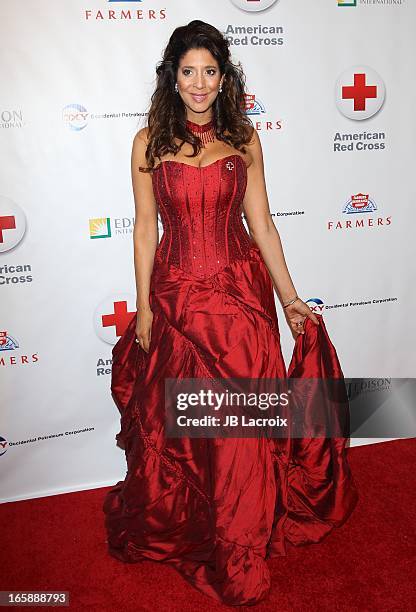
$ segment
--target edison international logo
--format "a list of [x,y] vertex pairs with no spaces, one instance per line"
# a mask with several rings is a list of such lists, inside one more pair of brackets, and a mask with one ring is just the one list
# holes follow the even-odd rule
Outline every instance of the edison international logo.
[[[113,217],[91,218],[89,220],[89,239],[125,237],[130,237],[133,232],[135,220],[134,217],[123,216],[125,217]],[[163,225],[158,227],[163,231]]]
[[267,9],[274,5],[278,0],[231,0],[232,3],[237,7],[247,12],[259,12]]
[[341,7],[356,7],[356,0],[338,0],[338,6]]
[[91,239],[103,238],[107,238],[111,237],[111,229],[110,218],[94,218],[89,220],[89,230]]
[[25,127],[26,123],[24,119],[22,110],[12,109],[4,109],[0,111],[0,129],[5,129],[20,128]]

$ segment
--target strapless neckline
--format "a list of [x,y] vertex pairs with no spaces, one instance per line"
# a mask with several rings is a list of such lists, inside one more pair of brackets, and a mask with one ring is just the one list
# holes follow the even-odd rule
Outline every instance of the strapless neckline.
[[163,160],[154,168],[154,172],[161,167],[164,163],[173,163],[200,170],[211,167],[220,162],[232,158],[239,158],[241,159],[246,170],[247,170],[247,166],[242,156],[238,154],[230,154],[220,158],[214,161],[209,164],[202,166],[196,166],[192,164],[187,163],[176,160]]

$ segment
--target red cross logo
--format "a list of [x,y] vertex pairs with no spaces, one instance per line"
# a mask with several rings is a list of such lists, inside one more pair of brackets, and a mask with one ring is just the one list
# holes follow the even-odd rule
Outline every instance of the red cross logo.
[[1,216],[0,219],[0,243],[4,243],[3,234],[3,230],[12,229],[16,229],[15,216],[11,215],[7,216]]
[[134,312],[128,312],[127,305],[127,301],[121,301],[117,302],[114,302],[114,314],[102,315],[102,323],[103,327],[109,327],[115,325],[116,336],[119,337],[123,335],[128,325],[132,318],[136,313]]
[[377,98],[377,86],[366,85],[366,73],[354,73],[354,86],[342,86],[342,99],[354,99],[354,111],[366,111],[366,98]]

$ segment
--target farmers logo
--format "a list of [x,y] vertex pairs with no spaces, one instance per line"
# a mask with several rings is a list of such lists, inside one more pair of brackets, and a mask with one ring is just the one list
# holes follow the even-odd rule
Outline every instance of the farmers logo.
[[0,330],[0,351],[12,351],[20,347],[17,341],[12,336],[8,334],[7,330]]
[[372,212],[378,209],[375,203],[369,196],[369,194],[357,193],[359,194],[352,195],[344,207],[343,212],[347,214],[361,213]]
[[327,230],[331,231],[335,230],[356,231],[369,229],[381,229],[389,227],[392,223],[392,215],[384,216],[378,211],[378,207],[374,199],[367,193],[359,192],[351,195],[342,207],[342,212],[346,215],[352,215],[346,219],[335,219],[327,221]]
[[[107,0],[106,5],[108,8],[104,9],[104,7],[84,10],[84,14],[86,21],[91,21],[95,23],[110,21],[114,22],[121,21],[130,21],[135,20],[141,22],[145,20],[162,20],[166,19],[166,8],[157,9],[153,8],[153,4],[149,9],[142,0]],[[96,0],[95,4],[99,4]],[[102,0],[103,5],[105,0]]]
[[247,115],[259,115],[265,113],[265,107],[263,103],[257,98],[256,98],[255,94],[245,94],[245,111]]

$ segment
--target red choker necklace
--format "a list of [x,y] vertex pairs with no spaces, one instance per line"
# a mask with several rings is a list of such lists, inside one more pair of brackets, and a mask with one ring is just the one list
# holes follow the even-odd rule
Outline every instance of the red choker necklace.
[[186,125],[187,129],[200,138],[203,144],[207,144],[209,142],[215,142],[215,131],[214,127],[213,120],[209,121],[209,122],[202,125],[194,123],[189,120],[186,120]]

